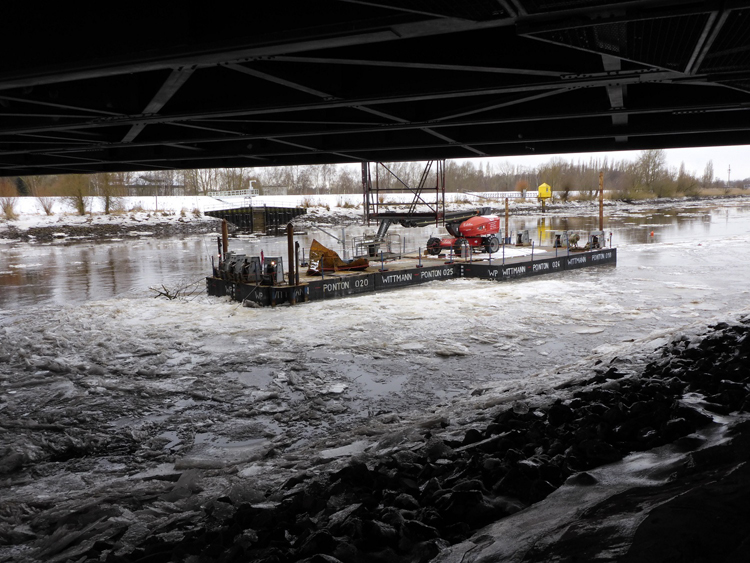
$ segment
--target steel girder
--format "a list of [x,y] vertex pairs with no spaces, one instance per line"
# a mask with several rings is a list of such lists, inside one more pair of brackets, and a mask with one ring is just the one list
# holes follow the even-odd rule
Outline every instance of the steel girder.
[[251,5],[228,14],[196,8],[176,14],[154,11],[148,19],[124,12],[119,18],[93,14],[83,19],[62,5],[57,13],[24,13],[24,6],[11,8],[17,20],[35,24],[9,27],[2,36],[4,52],[14,54],[0,60],[0,176],[108,171],[416,160],[750,143],[750,64],[750,1],[637,0],[620,2],[589,0],[320,0]]

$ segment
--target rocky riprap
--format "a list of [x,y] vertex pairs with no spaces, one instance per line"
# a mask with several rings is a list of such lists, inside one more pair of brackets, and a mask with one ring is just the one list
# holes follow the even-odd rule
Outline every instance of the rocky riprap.
[[[519,401],[496,412],[484,424],[450,434],[450,421],[438,418],[420,431],[421,439],[397,445],[388,455],[354,457],[351,462],[331,472],[302,471],[274,490],[255,490],[252,477],[233,480],[223,496],[201,497],[201,482],[211,471],[191,470],[154,478],[152,490],[140,488],[138,496],[129,496],[127,490],[115,491],[89,505],[47,507],[44,518],[32,516],[38,507],[5,507],[1,509],[0,544],[30,544],[22,560],[134,562],[139,561],[199,561],[428,562],[447,547],[471,536],[475,531],[543,499],[565,482],[584,485],[592,478],[586,471],[620,459],[630,452],[643,451],[681,439],[689,445],[691,433],[713,422],[709,413],[726,414],[750,410],[750,377],[748,373],[750,317],[736,323],[714,325],[704,336],[675,338],[641,373],[622,373],[629,361],[621,359],[594,366],[591,378],[559,387],[554,402]],[[723,549],[731,551],[745,537],[723,538]],[[733,449],[734,462],[747,460],[748,451]],[[7,477],[20,468],[12,463],[3,466]]]

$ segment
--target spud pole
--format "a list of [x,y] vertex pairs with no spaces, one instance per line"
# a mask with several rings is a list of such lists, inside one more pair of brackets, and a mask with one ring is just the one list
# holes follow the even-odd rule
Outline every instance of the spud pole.
[[599,172],[599,230],[604,233],[604,172]]
[[[295,263],[294,238],[294,230],[291,222],[287,224],[286,232],[287,230],[288,254],[288,286],[295,287]],[[293,306],[296,302],[294,291],[293,288],[290,293],[290,302]]]

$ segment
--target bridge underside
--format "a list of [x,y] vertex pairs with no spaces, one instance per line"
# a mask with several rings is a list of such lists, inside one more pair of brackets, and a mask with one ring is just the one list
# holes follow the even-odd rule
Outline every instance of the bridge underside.
[[179,13],[155,3],[148,14],[124,4],[119,14],[84,12],[61,2],[40,8],[18,3],[4,7],[6,24],[0,37],[3,56],[0,62],[0,176],[142,170],[414,160],[740,144],[750,143],[750,1],[641,0],[616,2],[591,0],[323,0],[307,1],[249,2],[222,12],[211,5],[182,4]]

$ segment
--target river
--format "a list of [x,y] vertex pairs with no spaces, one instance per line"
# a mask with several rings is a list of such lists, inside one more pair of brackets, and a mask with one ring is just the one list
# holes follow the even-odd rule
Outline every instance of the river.
[[[618,204],[607,208],[605,227],[618,251],[618,264],[504,282],[470,279],[438,281],[388,292],[275,308],[251,309],[224,298],[206,297],[204,282],[216,244],[215,236],[46,244],[2,242],[0,252],[0,413],[15,431],[0,433],[0,451],[12,452],[21,471],[4,494],[27,515],[28,507],[49,506],[50,521],[59,522],[59,507],[123,504],[122,514],[136,522],[130,499],[175,499],[154,494],[154,482],[179,487],[192,474],[200,474],[201,499],[219,497],[240,489],[277,490],[293,475],[314,474],[370,447],[380,452],[443,432],[441,439],[462,440],[469,426],[488,423],[504,404],[528,411],[528,404],[562,395],[571,381],[586,379],[612,365],[622,374],[639,373],[656,348],[675,336],[700,333],[709,323],[731,320],[748,309],[750,266],[750,198],[640,205]],[[529,213],[512,217],[513,229],[528,229],[535,240],[551,229],[593,229],[599,217],[595,206],[571,206],[545,215]],[[286,240],[262,238],[232,239],[231,247],[248,253],[285,254]],[[169,286],[195,280],[197,292],[187,300],[153,299],[149,286]],[[435,229],[399,230],[408,249],[422,245]],[[313,236],[335,248],[329,235],[313,230],[299,240],[306,247]],[[199,500],[191,496],[181,509],[190,518]],[[362,227],[348,227],[347,238],[361,233]]]

